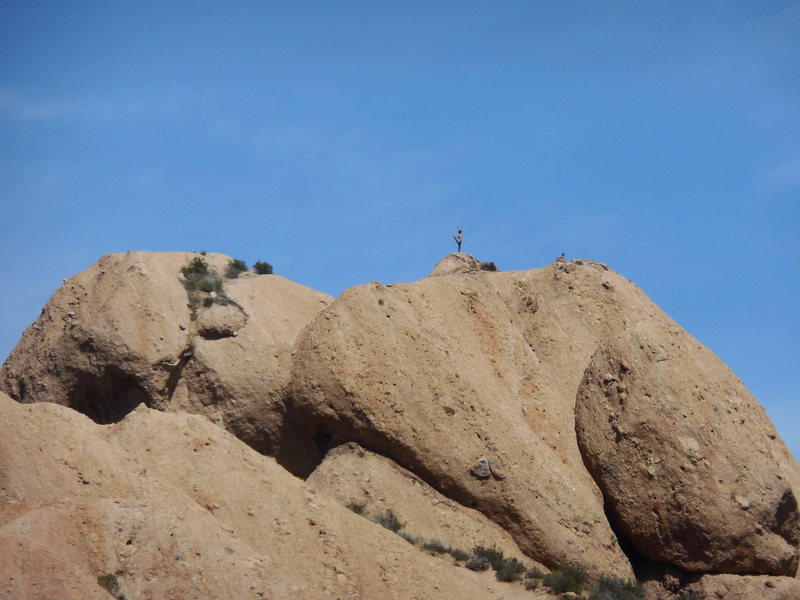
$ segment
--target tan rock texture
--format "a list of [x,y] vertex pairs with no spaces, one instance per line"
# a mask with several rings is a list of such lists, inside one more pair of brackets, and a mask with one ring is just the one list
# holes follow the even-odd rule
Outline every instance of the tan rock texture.
[[684,332],[663,319],[632,328],[595,353],[579,387],[576,411],[576,433],[588,467],[599,483],[620,528],[642,553],[655,561],[672,564],[688,571],[796,575],[800,526],[797,502],[797,466],[780,441],[763,409],[721,361]]
[[532,597],[521,586],[497,582],[487,573],[474,573],[421,551],[398,536],[358,515],[293,476],[271,459],[257,453],[203,416],[164,413],[140,406],[118,424],[103,426],[68,408],[47,403],[21,405],[0,392],[0,599],[110,598],[98,584],[98,576],[113,574],[126,598],[149,599],[243,598],[296,599],[452,598],[507,599]]
[[[582,383],[587,367],[591,375],[597,348],[624,344],[634,334],[643,340],[654,364],[678,351],[692,350],[677,368],[642,370],[642,386],[651,389],[665,384],[659,377],[669,377],[674,394],[667,405],[682,409],[679,427],[669,431],[676,416],[657,405],[641,406],[649,423],[668,440],[686,439],[685,460],[673,465],[676,485],[690,491],[699,534],[658,538],[670,516],[657,523],[650,514],[648,535],[635,536],[641,515],[633,510],[615,512],[617,531],[630,536],[634,553],[695,570],[723,569],[791,575],[797,564],[795,488],[798,468],[761,409],[715,355],[685,333],[632,283],[597,262],[577,260],[526,271],[492,272],[436,268],[432,277],[408,284],[384,285],[373,283],[348,290],[314,320],[298,338],[291,389],[292,408],[304,416],[305,436],[316,444],[320,455],[332,446],[352,440],[416,474],[442,494],[479,511],[510,533],[523,552],[551,567],[573,561],[594,572],[629,577],[632,570],[603,507],[623,505],[625,497],[666,499],[665,491],[653,488],[645,468],[623,470],[624,458],[595,452],[585,430],[591,429],[599,444],[615,444],[610,414],[587,416],[579,406],[579,432],[576,436],[576,397],[597,397]],[[641,456],[660,454],[661,437],[642,438]],[[718,418],[745,420],[709,431],[710,417],[720,411]],[[695,465],[686,453],[693,449],[691,438],[710,465]],[[753,506],[746,510],[729,496],[733,490]],[[604,469],[620,479],[613,489],[606,480]],[[700,508],[703,503],[722,512],[713,516]],[[758,456],[751,468],[746,452],[755,449]],[[730,462],[719,459],[735,443]],[[461,263],[457,254],[439,264]],[[695,467],[691,475],[684,475],[680,465]],[[593,460],[591,475],[583,460]],[[744,546],[733,548],[736,535]],[[672,481],[662,472],[664,487]]]
[[330,451],[307,480],[311,487],[339,500],[344,505],[354,502],[362,506],[368,515],[379,515],[390,509],[405,525],[403,531],[417,539],[420,544],[433,541],[470,553],[475,546],[498,548],[506,557],[514,557],[543,572],[548,570],[541,565],[527,559],[509,534],[478,511],[463,506],[445,497],[412,473],[398,466],[389,459],[367,451],[356,444],[351,443],[339,446]]
[[479,271],[481,267],[481,263],[474,257],[466,253],[453,253],[448,255],[440,261],[429,275],[430,277],[442,275],[447,275],[457,273],[466,273]]
[[739,576],[727,574],[718,575],[703,575],[698,582],[690,585],[686,589],[708,600],[797,600],[800,596],[800,580],[787,577],[755,576]]
[[[186,293],[178,273],[197,254],[135,252],[113,255],[64,282],[0,371],[0,387],[21,403],[48,402],[74,407],[105,427],[61,407],[3,403],[0,445],[0,543],[14,552],[0,561],[8,596],[48,597],[32,582],[50,561],[70,576],[57,580],[80,597],[97,597],[96,575],[117,572],[132,597],[179,597],[178,581],[191,580],[189,597],[323,597],[325,591],[342,598],[390,597],[513,597],[519,590],[420,552],[404,540],[341,507],[349,498],[366,500],[370,511],[393,508],[417,535],[455,546],[487,542],[552,568],[575,562],[595,575],[630,576],[661,571],[666,590],[675,588],[687,572],[795,576],[798,568],[800,470],[757,402],[719,359],[680,328],[629,281],[597,262],[575,260],[524,271],[487,272],[467,253],[446,256],[426,279],[406,284],[357,286],[336,300],[282,278],[246,273],[225,281],[225,297]],[[253,452],[215,425],[219,425],[309,482],[294,478],[272,460]],[[221,274],[230,258],[210,254],[203,258]]]
[[[141,403],[161,410],[197,412],[223,424],[249,444],[265,453],[279,454],[283,420],[282,391],[288,381],[293,341],[301,329],[332,301],[330,297],[275,275],[257,275],[249,271],[234,279],[224,279],[224,290],[231,303],[203,305],[201,297],[193,305],[182,283],[181,269],[200,254],[179,252],[164,253],[132,252],[106,255],[92,267],[66,280],[44,307],[41,315],[29,328],[0,371],[0,387],[20,402],[45,401],[71,406],[100,423],[113,423]],[[221,276],[231,258],[219,254],[201,256]]]

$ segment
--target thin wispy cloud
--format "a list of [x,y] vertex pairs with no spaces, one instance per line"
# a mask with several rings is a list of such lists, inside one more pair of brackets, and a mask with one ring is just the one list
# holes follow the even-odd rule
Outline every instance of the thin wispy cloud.
[[209,92],[177,89],[146,94],[131,93],[123,95],[102,93],[51,95],[37,94],[18,87],[0,87],[0,115],[16,120],[45,122],[70,120],[105,121],[140,119],[158,119],[173,118],[190,109],[195,109],[208,103],[212,96]]

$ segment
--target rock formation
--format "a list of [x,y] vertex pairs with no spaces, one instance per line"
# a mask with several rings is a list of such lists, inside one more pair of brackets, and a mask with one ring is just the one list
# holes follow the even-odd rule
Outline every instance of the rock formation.
[[[200,255],[180,252],[162,253],[132,252],[104,256],[98,263],[69,279],[56,291],[0,370],[0,387],[20,402],[45,401],[70,406],[101,423],[114,423],[141,403],[156,409],[200,413],[225,426],[250,445],[266,454],[279,454],[283,431],[282,392],[288,381],[294,339],[302,328],[333,300],[329,297],[276,275],[262,276],[249,272],[224,281],[226,303],[193,301],[182,283],[181,268]],[[201,258],[220,274],[225,272],[230,257],[211,253]]]
[[[6,431],[0,447],[0,548],[15,548],[6,590],[31,590],[31,574],[51,559],[75,577],[74,596],[97,597],[97,574],[117,572],[134,598],[174,594],[178,580],[192,579],[191,596],[320,597],[326,592],[352,598],[389,597],[496,597],[491,577],[445,563],[342,507],[354,500],[372,514],[391,508],[407,523],[406,534],[462,548],[489,544],[542,569],[575,563],[596,575],[657,580],[653,595],[666,598],[683,587],[706,594],[733,593],[732,581],[776,599],[797,591],[800,471],[760,406],[728,368],[652,303],[635,285],[598,262],[577,260],[524,271],[488,272],[469,254],[450,254],[423,280],[405,284],[372,283],[349,289],[336,300],[274,275],[246,274],[224,281],[224,291],[187,292],[179,272],[196,255],[184,253],[109,255],[59,288],[0,371],[0,387],[21,403],[50,402],[77,409],[100,426],[64,407],[3,404]],[[229,258],[210,254],[203,259],[221,274]],[[432,577],[402,583],[425,564]],[[57,539],[47,533],[48,526],[66,533]],[[508,598],[523,589],[519,586],[501,591]],[[41,560],[32,555],[52,543]],[[148,552],[134,552],[134,538]]]
[[48,404],[20,405],[0,392],[0,599],[109,598],[97,578],[112,576],[118,582],[120,597],[150,599],[240,598],[244,599],[395,598],[496,599],[522,596],[523,588],[508,590],[484,575],[451,566],[450,561],[430,556],[389,531],[357,515],[288,473],[272,459],[262,456],[202,416],[163,413],[140,406],[117,425],[100,426],[69,408]]

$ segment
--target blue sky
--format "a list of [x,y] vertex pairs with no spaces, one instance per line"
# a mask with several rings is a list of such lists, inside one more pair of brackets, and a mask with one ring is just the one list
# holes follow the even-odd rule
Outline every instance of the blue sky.
[[278,274],[334,295],[355,284],[417,280],[454,247],[451,237],[457,224],[464,228],[464,250],[507,270],[543,266],[560,253],[603,261],[642,287],[669,314],[728,363],[765,406],[796,456],[800,456],[800,418],[797,356],[800,255],[800,3],[764,1],[582,2],[37,2],[6,0],[0,4],[0,268],[8,289],[0,298],[0,359],[5,357],[62,279],[88,267],[104,253],[131,250],[207,250],[273,263]]

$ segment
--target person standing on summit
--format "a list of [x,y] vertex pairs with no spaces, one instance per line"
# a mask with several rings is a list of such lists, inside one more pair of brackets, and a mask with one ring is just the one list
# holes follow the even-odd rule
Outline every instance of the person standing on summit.
[[457,233],[453,237],[457,244],[457,252],[461,252],[461,246],[463,237],[462,236],[462,232],[461,228],[457,228]]

